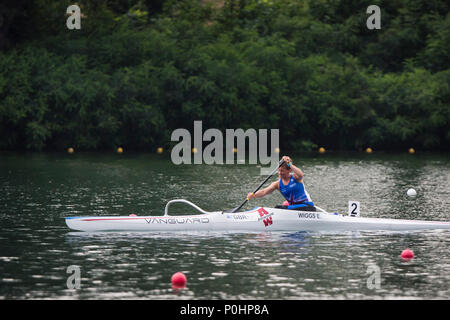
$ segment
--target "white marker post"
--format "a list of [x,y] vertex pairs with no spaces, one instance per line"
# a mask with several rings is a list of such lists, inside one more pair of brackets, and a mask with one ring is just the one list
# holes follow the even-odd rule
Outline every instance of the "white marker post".
[[359,217],[360,215],[360,202],[356,201],[349,201],[348,204],[348,215],[352,217]]

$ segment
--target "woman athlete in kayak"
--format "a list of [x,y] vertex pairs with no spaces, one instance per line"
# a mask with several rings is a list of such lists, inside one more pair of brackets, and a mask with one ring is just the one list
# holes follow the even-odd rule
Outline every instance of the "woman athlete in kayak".
[[313,209],[314,205],[303,183],[303,173],[301,169],[293,165],[291,158],[287,156],[283,156],[282,159],[284,162],[278,170],[279,180],[274,182],[266,188],[258,191],[255,193],[249,193],[247,196],[248,201],[253,198],[261,198],[271,193],[275,190],[278,189],[287,201],[287,206],[283,205],[282,207],[288,209],[295,209],[302,208],[302,210]]

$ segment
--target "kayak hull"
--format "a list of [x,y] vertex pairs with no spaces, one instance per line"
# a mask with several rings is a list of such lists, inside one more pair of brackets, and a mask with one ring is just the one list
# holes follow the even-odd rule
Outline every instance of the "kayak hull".
[[355,217],[331,214],[325,212],[297,211],[272,208],[258,207],[248,211],[233,213],[217,211],[194,215],[134,216],[103,216],[81,217],[67,217],[65,220],[68,227],[73,230],[90,232],[103,231],[226,231],[367,231],[379,230],[394,231],[427,230],[432,229],[450,229],[450,222],[414,220],[388,219]]

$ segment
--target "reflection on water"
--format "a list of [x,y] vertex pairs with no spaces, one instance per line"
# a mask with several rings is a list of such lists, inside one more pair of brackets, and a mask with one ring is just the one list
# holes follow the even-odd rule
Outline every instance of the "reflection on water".
[[[0,159],[0,205],[1,209],[0,252],[0,299],[52,298],[57,299],[339,299],[417,298],[450,299],[450,231],[313,233],[301,232],[212,232],[94,233],[72,232],[65,226],[63,217],[78,215],[126,215],[133,213],[140,215],[161,215],[166,201],[176,198],[185,198],[210,211],[234,207],[242,202],[244,196],[262,180],[257,167],[244,165],[228,166],[174,166],[166,159],[151,155],[95,156],[36,155],[30,156],[2,155]],[[295,158],[305,173],[305,182],[313,199],[321,208],[346,214],[349,200],[361,201],[363,216],[439,220],[449,220],[450,178],[449,159],[437,156],[409,157],[387,156],[342,157],[336,156]],[[81,271],[81,288],[73,291],[67,288],[67,267],[77,265]],[[170,276],[180,270],[188,276],[187,289],[175,291],[170,287]],[[379,266],[381,273],[381,287],[375,290],[367,287],[369,265]],[[257,205],[271,206],[282,202],[281,196],[275,193],[266,198],[252,201],[247,207]],[[416,258],[409,262],[400,260],[400,252],[407,247],[414,251]],[[412,186],[419,192],[416,198],[406,197],[406,190]],[[173,205],[173,212],[186,212],[186,207]]]

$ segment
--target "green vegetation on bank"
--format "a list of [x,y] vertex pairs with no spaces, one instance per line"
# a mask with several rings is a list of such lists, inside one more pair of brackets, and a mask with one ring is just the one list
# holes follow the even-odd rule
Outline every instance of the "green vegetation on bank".
[[[202,1],[196,0],[140,1],[136,0],[78,1],[83,17],[80,30],[67,30],[65,9],[74,1],[35,0],[31,1],[8,1],[0,5],[1,18],[0,33],[0,150],[62,150],[72,146],[79,150],[111,149],[121,145],[127,149],[155,151],[158,146],[169,147],[171,132],[177,128],[193,128],[193,120],[202,120],[204,130],[208,128],[279,128],[281,149],[307,150],[318,145],[337,150],[353,150],[370,146],[376,149],[392,150],[410,148],[436,150],[450,150],[450,5],[449,1],[389,0],[338,1],[330,0],[278,0]],[[381,8],[381,30],[368,30],[366,8],[374,3]]]

